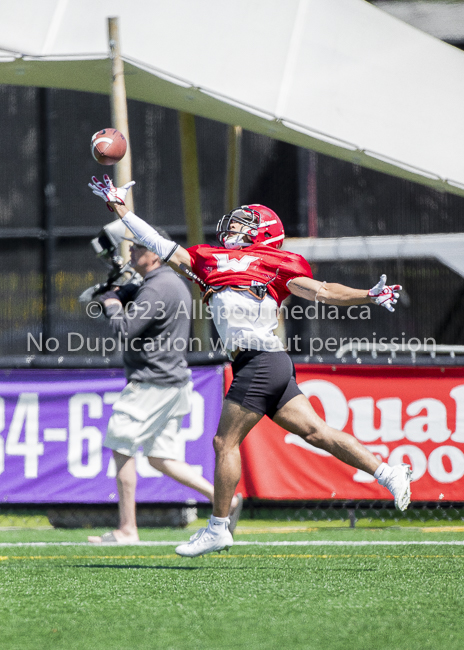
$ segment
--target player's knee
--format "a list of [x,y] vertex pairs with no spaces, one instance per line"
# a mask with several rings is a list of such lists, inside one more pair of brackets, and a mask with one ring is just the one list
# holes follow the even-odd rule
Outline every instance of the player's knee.
[[308,426],[306,432],[305,440],[312,445],[316,447],[320,447],[323,443],[325,437],[323,430],[316,425],[312,424]]
[[216,456],[222,453],[226,453],[231,450],[235,446],[231,443],[230,439],[224,436],[216,435],[213,439],[213,446]]
[[225,445],[224,444],[224,439],[217,435],[215,435],[213,439],[213,447],[216,454],[221,453],[224,449]]

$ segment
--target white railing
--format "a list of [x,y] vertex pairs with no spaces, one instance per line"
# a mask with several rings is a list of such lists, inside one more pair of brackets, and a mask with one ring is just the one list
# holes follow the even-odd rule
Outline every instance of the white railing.
[[449,355],[452,359],[459,355],[464,355],[464,345],[439,345],[429,346],[425,345],[417,346],[412,350],[406,346],[402,346],[397,344],[371,343],[359,342],[344,343],[335,354],[336,358],[342,358],[350,352],[353,358],[357,358],[359,352],[364,352],[371,353],[372,358],[376,358],[380,354],[389,354],[392,358],[396,358],[397,354],[408,354],[414,359],[419,355],[426,354],[435,359],[437,355]]

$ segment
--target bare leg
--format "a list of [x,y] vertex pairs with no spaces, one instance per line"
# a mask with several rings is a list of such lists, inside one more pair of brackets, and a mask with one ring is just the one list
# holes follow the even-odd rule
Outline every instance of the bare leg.
[[[232,535],[225,525],[214,519],[227,517],[232,497],[240,477],[241,465],[239,447],[250,430],[263,417],[226,399],[224,403],[218,430],[214,440],[216,455],[213,516],[206,529],[201,530],[187,543],[181,544],[175,548],[177,554],[184,557],[194,557],[229,548],[233,543]],[[318,447],[325,449],[344,462],[373,474],[381,463],[353,437],[331,428],[317,415],[307,399],[302,395],[294,398],[281,409],[273,418],[276,423]]]
[[343,462],[373,475],[381,463],[376,457],[353,436],[329,427],[324,420],[317,415],[310,403],[304,395],[298,395],[291,400],[278,411],[273,419],[280,426],[290,432],[300,436],[307,442],[330,453]]
[[[167,459],[152,457],[148,457],[149,462],[155,469],[172,478],[178,482],[194,489],[208,498],[212,503],[214,499],[214,487],[209,481],[194,471],[188,463],[172,459]],[[234,496],[231,504],[233,508],[238,504],[238,498]]]
[[[121,542],[128,542],[139,541],[136,519],[136,515],[135,492],[137,479],[136,475],[135,458],[123,455],[113,450],[113,456],[115,460],[117,472],[116,477],[119,496],[119,528],[113,532],[114,537]],[[87,541],[97,543],[102,541],[101,537],[97,536],[89,536]]]
[[212,503],[214,496],[214,489],[212,484],[202,476],[195,472],[193,468],[188,464],[184,462],[172,459],[149,457],[149,462],[154,468],[182,484],[194,489],[208,498]]
[[113,450],[113,455],[116,463],[117,473],[116,477],[117,481],[119,497],[119,518],[120,516],[119,530],[123,535],[138,538],[136,519],[136,514],[135,493],[137,480],[135,464],[135,458],[123,455]]
[[217,433],[213,442],[216,455],[214,486],[214,496],[213,515],[220,517],[228,517],[232,499],[241,474],[241,461],[239,447],[248,433],[263,416],[225,399]]

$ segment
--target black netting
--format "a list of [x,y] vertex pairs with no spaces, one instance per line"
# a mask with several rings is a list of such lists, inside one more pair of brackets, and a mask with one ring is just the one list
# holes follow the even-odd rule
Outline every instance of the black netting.
[[43,243],[38,240],[0,240],[0,347],[1,355],[26,354],[28,332],[38,338],[44,327],[44,291],[43,258]]
[[0,194],[0,228],[40,227],[42,219],[42,203],[40,197],[40,189],[42,181],[40,163],[39,165],[41,140],[40,135],[39,90],[35,88],[20,88],[8,86],[0,86],[0,109],[2,117],[2,135],[0,151],[0,168],[3,185]]
[[[0,239],[2,253],[0,287],[2,306],[0,341],[2,355],[23,354],[26,332],[55,336],[62,342],[69,331],[79,331],[85,336],[102,335],[102,323],[90,321],[76,298],[85,287],[104,279],[107,271],[96,258],[88,242],[113,217],[86,187],[91,176],[113,170],[99,165],[90,156],[90,136],[110,123],[109,97],[74,91],[0,86],[0,108],[3,118],[3,136],[0,152],[0,170],[6,181],[0,189]],[[239,203],[259,202],[271,206],[282,217],[287,235],[327,237],[461,232],[464,199],[311,152],[260,135],[243,132]],[[339,318],[287,319],[287,335],[301,337],[302,352],[307,353],[310,337],[367,337],[434,338],[437,343],[464,344],[464,280],[443,265],[430,260],[362,260],[358,262],[313,264],[315,278],[367,289],[385,272],[389,280],[401,283],[406,290],[394,316],[373,307],[370,319],[349,319],[341,308]],[[134,101],[128,102],[136,211],[149,222],[166,227],[181,245],[186,245],[186,226],[183,206],[179,125],[177,111]],[[206,241],[213,244],[216,219],[224,212],[224,203],[228,126],[202,118],[196,118],[202,210]],[[292,297],[289,307],[309,305]]]
[[[313,350],[318,347],[313,340],[319,338],[325,342],[330,338],[335,338],[339,343],[341,339],[366,339],[370,342],[379,342],[381,338],[400,344],[410,341],[413,348],[431,338],[438,344],[464,344],[463,308],[464,288],[464,279],[439,263],[429,260],[405,260],[399,263],[395,260],[376,260],[365,263],[353,262],[338,264],[323,263],[313,265],[313,272],[316,279],[342,283],[361,288],[369,288],[375,284],[382,273],[386,273],[389,280],[400,283],[405,290],[393,316],[373,305],[354,308],[337,307],[311,303],[293,296],[287,301],[284,311],[287,337],[294,340],[295,335],[301,338],[301,349],[292,352],[307,354],[311,352],[311,340]],[[323,351],[328,349],[324,343]]]
[[419,234],[460,232],[463,228],[461,214],[463,201],[461,197],[422,186],[365,168],[321,155],[318,155],[318,220],[316,236],[325,237]]
[[[250,498],[245,500],[243,510],[238,524],[237,533],[249,531],[252,523],[267,522],[268,530],[285,533],[297,530],[300,523],[302,532],[316,526],[326,528],[348,527],[355,528],[416,527],[435,530],[441,525],[450,530],[464,530],[464,503],[413,502],[405,512],[396,511],[391,501],[354,502],[350,501],[328,501],[302,502],[262,501]],[[118,505],[58,504],[44,505],[4,504],[0,509],[0,529],[46,528],[52,526],[56,528],[85,528],[118,527]],[[200,504],[191,507],[184,504],[155,504],[140,504],[137,509],[137,523],[140,528],[183,527],[199,518],[210,518],[212,505]],[[285,523],[292,524],[292,529],[285,529]],[[272,529],[272,521],[280,527]]]
[[341,501],[285,502],[267,502],[250,499],[246,505],[247,516],[251,519],[259,519],[281,521],[317,522],[338,523],[342,525],[348,521],[351,527],[371,525],[378,526],[389,525],[393,526],[402,524],[423,525],[429,522],[435,525],[438,521],[447,524],[453,523],[460,524],[464,519],[464,505],[459,503],[413,502],[404,513],[395,509],[392,501],[373,501],[369,502]]
[[53,284],[56,318],[52,319],[52,326],[50,336],[55,337],[59,342],[59,350],[68,352],[74,355],[90,355],[99,353],[93,350],[97,344],[96,339],[112,336],[104,317],[94,318],[88,317],[86,313],[86,305],[78,301],[78,296],[88,287],[94,285],[101,281],[106,272],[103,263],[91,251],[87,241],[81,239],[65,238],[58,240],[55,253],[56,265],[53,277]]

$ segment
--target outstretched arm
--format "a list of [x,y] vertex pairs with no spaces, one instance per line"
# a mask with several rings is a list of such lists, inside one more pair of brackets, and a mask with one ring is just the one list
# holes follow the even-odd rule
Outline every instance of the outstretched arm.
[[399,297],[400,285],[394,285],[390,286],[386,285],[386,275],[382,275],[378,283],[371,290],[363,290],[351,288],[341,284],[321,282],[308,277],[298,277],[290,280],[287,286],[290,292],[295,295],[312,301],[316,300],[331,305],[347,306],[354,305],[359,305],[373,303],[383,306],[390,311],[394,311],[394,307]]
[[125,205],[109,202],[114,211],[122,220],[131,232],[150,250],[154,252],[178,272],[182,272],[181,265],[191,268],[191,259],[187,250],[174,242],[163,237],[152,227],[127,209]]
[[318,281],[308,277],[298,277],[291,280],[287,285],[290,292],[295,295],[312,301],[316,300],[331,305],[358,305],[371,303],[372,299],[369,295],[368,290],[363,290],[355,289],[336,283],[327,283]]
[[132,180],[119,188],[115,187],[109,176],[104,173],[103,182],[92,176],[92,183],[88,184],[93,193],[103,199],[106,203],[108,208],[119,216],[131,232],[150,250],[154,252],[177,271],[183,273],[181,265],[190,270],[191,260],[188,251],[177,244],[165,238],[145,222],[127,209],[124,203],[128,191],[136,183]]

